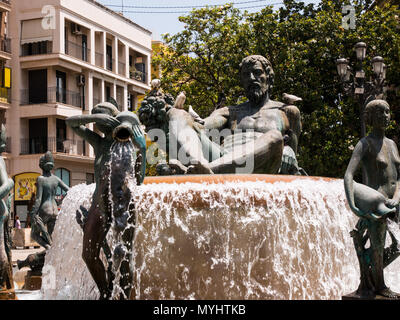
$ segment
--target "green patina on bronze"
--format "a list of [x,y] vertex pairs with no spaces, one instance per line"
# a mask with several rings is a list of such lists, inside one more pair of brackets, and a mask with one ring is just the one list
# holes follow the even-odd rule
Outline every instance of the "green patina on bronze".
[[[0,291],[5,290],[13,289],[14,287],[12,272],[11,240],[11,237],[9,227],[9,218],[10,212],[4,199],[9,193],[13,189],[14,183],[12,179],[8,178],[6,167],[3,157],[0,157]],[[2,123],[0,138],[0,153],[5,151],[6,143],[6,136],[5,127]]]
[[44,155],[40,157],[39,166],[42,170],[42,175],[37,178],[36,186],[37,188],[35,202],[31,211],[29,212],[31,224],[31,238],[46,249],[42,252],[29,255],[25,260],[18,260],[17,263],[19,269],[26,267],[30,267],[32,271],[37,272],[39,275],[44,265],[44,258],[47,250],[51,248],[52,240],[52,236],[57,218],[58,212],[58,206],[55,199],[56,193],[58,187],[65,191],[69,191],[69,187],[58,177],[50,172],[54,169],[54,159],[51,152],[47,151]]
[[[301,132],[300,112],[296,106],[276,101],[270,100],[270,93],[274,80],[274,73],[270,62],[262,56],[252,55],[243,59],[239,71],[241,82],[249,101],[236,106],[222,107],[214,111],[209,117],[202,119],[191,112],[186,112],[181,105],[173,107],[165,103],[159,107],[160,90],[153,90],[144,101],[138,115],[149,133],[154,128],[165,130],[169,141],[176,138],[178,151],[176,154],[185,152],[188,156],[188,163],[183,163],[179,157],[171,154],[171,149],[167,147],[165,151],[169,152],[169,164],[162,163],[163,169],[158,171],[164,174],[184,173],[189,174],[238,173],[238,169],[244,167],[243,159],[254,159],[254,164],[248,173],[283,173],[300,174],[295,155],[297,153],[298,139]],[[230,130],[230,134],[226,136],[222,145],[213,141],[205,134],[206,130]]]
[[[370,134],[359,141],[354,150],[344,177],[344,184],[347,200],[352,211],[360,218],[355,228],[351,233],[359,262],[360,272],[360,283],[358,289],[350,296],[361,298],[377,298],[381,297],[399,299],[400,295],[390,290],[386,285],[384,279],[384,269],[399,256],[398,242],[387,226],[388,218],[398,223],[399,217],[400,187],[400,159],[396,143],[385,136],[385,130],[390,120],[390,111],[388,103],[383,100],[373,100],[366,105],[365,121],[373,127]],[[365,184],[353,182],[353,177],[360,165],[364,166],[367,175]],[[388,230],[392,242],[390,246],[385,249],[385,238]]]
[[[133,112],[119,112],[117,103],[112,99],[111,102],[103,102],[94,107],[91,114],[71,117],[66,120],[67,124],[93,147],[95,155],[94,168],[95,181],[96,185],[89,211],[82,207],[77,213],[77,220],[83,229],[83,247],[82,256],[100,292],[100,299],[110,299],[113,291],[113,281],[115,277],[112,266],[113,262],[112,256],[121,255],[131,251],[134,232],[133,224],[134,216],[134,207],[128,206],[129,194],[124,195],[129,188],[126,186],[125,169],[132,169],[112,163],[109,165],[115,143],[122,143],[131,141],[134,147],[132,152],[136,160],[134,169],[137,185],[144,181],[146,161],[146,143],[139,119]],[[132,273],[133,267],[128,263],[122,262],[119,269],[121,273],[120,286],[123,290],[123,294],[119,295],[119,299],[129,298],[132,287]],[[106,241],[106,236],[114,220],[122,228],[112,231],[119,233],[127,251],[121,250],[121,246],[112,253]],[[97,128],[103,135],[98,134],[85,126],[93,122]],[[107,258],[107,271],[100,257],[101,247]],[[120,216],[115,208],[128,207]],[[114,196],[113,203],[110,203],[110,193]],[[112,175],[111,173],[114,168],[119,173]],[[133,155],[128,154],[127,159]]]

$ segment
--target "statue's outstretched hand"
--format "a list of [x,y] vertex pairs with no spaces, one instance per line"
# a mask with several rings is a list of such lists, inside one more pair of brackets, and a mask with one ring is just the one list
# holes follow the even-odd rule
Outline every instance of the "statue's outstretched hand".
[[386,199],[385,201],[385,205],[390,208],[392,208],[396,207],[399,203],[399,202],[393,199]]

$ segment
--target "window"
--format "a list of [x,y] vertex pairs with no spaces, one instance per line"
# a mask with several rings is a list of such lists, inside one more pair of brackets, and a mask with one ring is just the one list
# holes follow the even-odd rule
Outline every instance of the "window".
[[[55,170],[55,175],[61,179],[69,188],[70,184],[70,171],[64,168],[59,168]],[[56,193],[57,198],[61,197],[62,198],[66,195],[66,191],[63,190],[59,187],[58,186]]]
[[59,102],[66,104],[66,74],[67,73],[56,70],[56,101]]
[[86,184],[88,185],[94,183],[94,174],[92,173],[86,173]]

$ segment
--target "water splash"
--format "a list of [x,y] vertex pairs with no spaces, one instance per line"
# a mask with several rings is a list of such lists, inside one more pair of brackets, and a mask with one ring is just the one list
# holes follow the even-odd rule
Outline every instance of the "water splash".
[[[223,184],[203,184],[197,183],[173,184],[148,184],[137,187],[135,197],[137,226],[133,249],[134,273],[134,298],[139,299],[340,299],[342,295],[353,292],[359,284],[358,260],[349,233],[354,227],[358,218],[348,209],[342,181],[303,180],[270,184],[261,182],[231,182]],[[75,212],[82,203],[88,208],[93,186],[80,185],[72,188],[65,199],[53,235],[54,242],[46,258],[46,264],[56,268],[56,288],[42,290],[42,299],[59,299],[58,293],[68,286],[69,299],[98,299],[98,291],[81,258],[82,244],[82,232],[75,220]],[[399,258],[385,269],[386,282],[394,291],[400,291]]]
[[388,230],[390,231],[396,240],[397,242],[397,247],[400,251],[400,224],[390,219],[387,219]]
[[132,278],[132,242],[134,234],[135,224],[133,195],[136,193],[137,183],[135,174],[136,150],[131,140],[124,142],[114,142],[111,148],[111,154],[110,161],[106,164],[110,169],[109,188],[109,192],[108,196],[112,221],[111,225],[112,237],[109,239],[111,243],[112,263],[112,270],[114,275],[113,286],[112,299],[117,299],[122,295],[125,299],[129,299],[127,293],[131,288],[131,281],[125,281]]

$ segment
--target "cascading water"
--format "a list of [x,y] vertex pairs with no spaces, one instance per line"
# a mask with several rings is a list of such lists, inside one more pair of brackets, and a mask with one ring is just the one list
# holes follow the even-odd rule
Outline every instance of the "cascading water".
[[[219,183],[168,183],[144,184],[136,188],[133,198],[136,209],[136,227],[133,245],[133,298],[138,299],[336,299],[357,289],[359,282],[358,262],[349,232],[354,228],[357,219],[347,206],[342,180],[330,180],[304,178],[286,182],[243,181]],[[97,299],[99,293],[81,257],[82,247],[82,231],[75,219],[75,211],[82,205],[89,207],[94,186],[79,185],[72,188],[65,199],[53,235],[53,244],[46,257],[45,267],[55,270],[43,276],[42,299]],[[395,291],[400,291],[400,258],[385,269],[386,283]]]
[[135,220],[134,205],[132,198],[136,192],[137,184],[135,174],[136,150],[131,140],[121,142],[117,141],[112,144],[110,161],[105,165],[109,167],[110,176],[109,179],[109,193],[108,198],[112,219],[111,228],[113,237],[108,237],[111,243],[112,265],[112,270],[114,275],[113,286],[112,299],[117,299],[122,295],[125,299],[129,299],[125,291],[130,291],[131,287],[132,271],[130,267],[132,264],[132,247],[135,225]]

